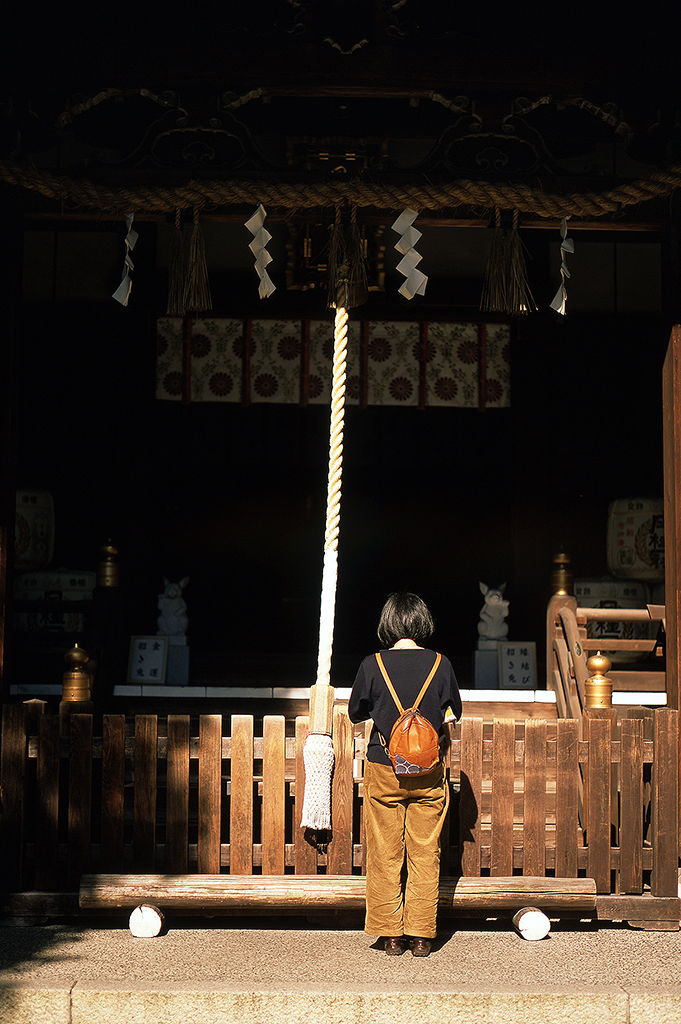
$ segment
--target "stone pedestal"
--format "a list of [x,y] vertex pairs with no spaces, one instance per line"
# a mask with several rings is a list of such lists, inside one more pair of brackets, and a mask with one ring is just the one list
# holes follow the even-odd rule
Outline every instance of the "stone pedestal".
[[474,685],[476,689],[498,689],[498,650],[496,641],[479,640],[478,648],[474,653]]
[[189,682],[189,649],[187,645],[186,636],[169,636],[168,656],[166,670],[166,686],[187,686]]

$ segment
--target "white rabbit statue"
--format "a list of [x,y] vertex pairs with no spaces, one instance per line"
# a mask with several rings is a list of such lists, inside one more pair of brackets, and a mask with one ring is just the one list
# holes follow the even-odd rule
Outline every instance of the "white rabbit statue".
[[182,596],[182,592],[190,577],[186,577],[177,583],[172,583],[164,577],[164,592],[158,595],[158,607],[160,614],[157,620],[158,630],[158,635],[177,636],[185,635],[188,627],[187,606]]
[[508,614],[509,606],[509,601],[503,599],[506,582],[492,589],[480,581],[479,585],[484,598],[484,603],[480,613],[480,620],[478,624],[478,632],[481,640],[498,641],[503,640],[508,634],[508,624],[503,621]]

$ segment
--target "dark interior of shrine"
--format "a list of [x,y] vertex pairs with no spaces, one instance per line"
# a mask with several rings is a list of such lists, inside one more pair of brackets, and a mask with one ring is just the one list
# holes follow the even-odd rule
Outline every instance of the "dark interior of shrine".
[[[22,308],[16,370],[22,397],[17,404],[17,479],[20,487],[46,489],[54,496],[56,520],[54,566],[92,570],[108,537],[118,546],[127,635],[155,632],[156,602],[164,579],[188,578],[189,640],[195,679],[240,683],[269,679],[305,682],[315,671],[328,458],[329,407],[162,402],[155,399],[155,318],[162,313],[164,274],[137,257],[134,297],[125,309],[108,298],[116,270],[101,273],[100,301],[26,301]],[[438,620],[435,640],[459,663],[463,683],[470,668],[481,601],[478,583],[507,584],[510,637],[541,643],[554,553],[568,551],[575,576],[607,575],[606,537],[609,502],[622,497],[659,497],[662,489],[661,368],[667,341],[660,313],[575,310],[563,319],[545,308],[519,322],[512,346],[512,397],[509,409],[348,408],[346,412],[334,667],[339,686],[346,683],[363,651],[372,649],[378,612],[387,593],[404,587],[422,593]],[[536,292],[550,291],[555,240],[542,231],[533,260],[546,268]],[[570,294],[576,308],[581,300],[580,244],[576,245]],[[302,315],[332,316],[319,298]],[[373,317],[371,299],[352,316]],[[447,317],[459,316],[456,304],[446,304]],[[224,308],[231,312],[228,280]]]
[[[166,314],[170,216],[138,219],[133,291],[125,308],[110,298],[121,276],[123,221],[74,210],[70,219],[54,203],[12,193],[2,201],[19,217],[13,229],[20,245],[21,300],[13,303],[14,468],[17,487],[47,489],[54,497],[56,527],[53,566],[93,570],[108,538],[119,550],[121,594],[118,654],[123,672],[129,636],[154,632],[162,580],[187,578],[192,683],[234,685],[285,682],[305,686],[314,681],[317,655],[330,412],[326,406],[165,402],[155,399],[156,320]],[[542,686],[546,614],[554,554],[566,550],[576,577],[606,576],[608,504],[619,498],[660,498],[663,490],[661,372],[677,299],[670,300],[670,223],[676,222],[676,203],[671,197],[663,211],[640,208],[626,232],[616,217],[587,230],[574,229],[566,316],[549,308],[560,279],[559,227],[537,225],[522,233],[536,312],[512,318],[510,408],[484,410],[374,406],[346,410],[332,683],[350,686],[357,662],[374,647],[377,616],[388,592],[405,588],[423,595],[437,619],[433,643],[454,660],[463,686],[470,685],[481,598],[479,583],[507,585],[509,637],[537,643]],[[476,210],[480,227],[426,227],[419,247],[429,279],[427,293],[409,302],[397,294],[399,276],[389,264],[383,289],[351,312],[351,320],[480,321],[480,296],[491,237],[489,210]],[[53,143],[36,139],[76,92],[86,96],[114,81],[165,84],[176,53],[163,30],[147,38],[150,74],[141,74],[143,45],[136,31],[126,51],[117,35],[88,48],[83,28],[74,34],[81,78],[61,66],[59,89],[46,84],[55,60],[44,35],[37,41],[32,71],[14,66],[14,95],[28,98],[32,84],[44,100],[30,145],[40,160]],[[271,268],[278,291],[260,301],[244,234],[243,252],[233,247],[234,225],[216,222],[204,227],[214,317],[333,318],[323,293],[286,290],[281,263]],[[678,131],[669,127],[663,144],[653,125],[634,133],[638,147],[624,153],[601,126],[586,144],[583,125],[540,113],[535,124],[563,168],[592,165],[583,154],[612,148],[611,162],[649,168],[674,155]],[[565,50],[579,39],[573,20],[567,19],[560,49],[544,38],[533,95],[540,96],[546,66],[570,64]],[[110,125],[92,115],[83,167],[101,176]],[[275,14],[293,16],[291,4],[264,6],[263,53],[276,54]],[[448,95],[482,86],[489,103],[501,88],[469,70],[469,80],[441,82]],[[494,77],[510,91],[529,86],[510,57],[495,63]],[[645,103],[627,77],[614,98],[643,124]],[[309,103],[315,76],[329,50],[319,43],[315,67],[289,76]],[[459,34],[480,54],[490,40],[471,14]],[[14,679],[32,678],[37,662],[29,650],[14,649]],[[207,43],[212,89],[246,89],[241,82],[216,79],[217,42]],[[186,94],[200,95],[208,80],[175,64]],[[381,75],[365,62],[361,88],[380,92]],[[644,78],[655,98],[668,95],[663,72]],[[13,119],[4,119],[4,153],[15,156]],[[606,96],[605,73],[618,62],[612,47],[596,93]],[[251,4],[231,13],[254,30]],[[347,133],[364,134],[356,98],[353,125]],[[58,683],[63,664],[57,657],[49,669]],[[319,18],[319,5],[302,8]]]

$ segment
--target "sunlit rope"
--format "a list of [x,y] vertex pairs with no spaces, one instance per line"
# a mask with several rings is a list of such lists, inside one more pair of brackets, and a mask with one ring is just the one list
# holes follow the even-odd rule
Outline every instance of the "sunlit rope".
[[[337,576],[337,553],[339,532],[347,354],[347,331],[348,315],[346,305],[338,304],[335,313],[327,501],[319,633],[318,662],[316,688],[330,688],[330,669],[333,641]],[[327,831],[331,826],[331,783],[334,765],[332,730],[332,700],[323,701],[328,710],[322,731],[312,732],[307,738],[304,749],[305,787],[301,827]]]

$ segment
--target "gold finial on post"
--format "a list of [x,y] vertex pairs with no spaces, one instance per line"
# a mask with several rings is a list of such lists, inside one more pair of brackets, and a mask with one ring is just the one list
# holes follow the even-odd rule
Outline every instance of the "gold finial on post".
[[612,694],[613,684],[606,674],[611,669],[611,661],[599,651],[596,655],[592,655],[587,661],[587,667],[591,674],[585,683],[585,709],[592,708],[612,708]]
[[572,596],[573,592],[573,576],[570,566],[570,559],[569,555],[562,551],[554,556],[553,561],[556,567],[551,576],[552,593],[556,595]]
[[64,659],[68,667],[63,674],[62,685],[63,685],[62,702],[89,702],[91,698],[91,677],[86,668],[89,658],[88,652],[81,648],[76,643],[73,648],[66,652]]
[[101,587],[117,587],[119,582],[117,555],[118,555],[118,550],[109,539],[106,544],[101,546],[100,551],[102,558],[99,563],[97,569],[97,585]]
[[91,697],[91,689],[92,681],[91,676],[86,667],[89,661],[89,653],[76,643],[73,648],[65,653],[64,659],[68,667],[63,674],[62,683],[62,699],[59,706],[60,726],[60,735],[68,735],[70,726],[71,714],[92,714],[94,709]]

